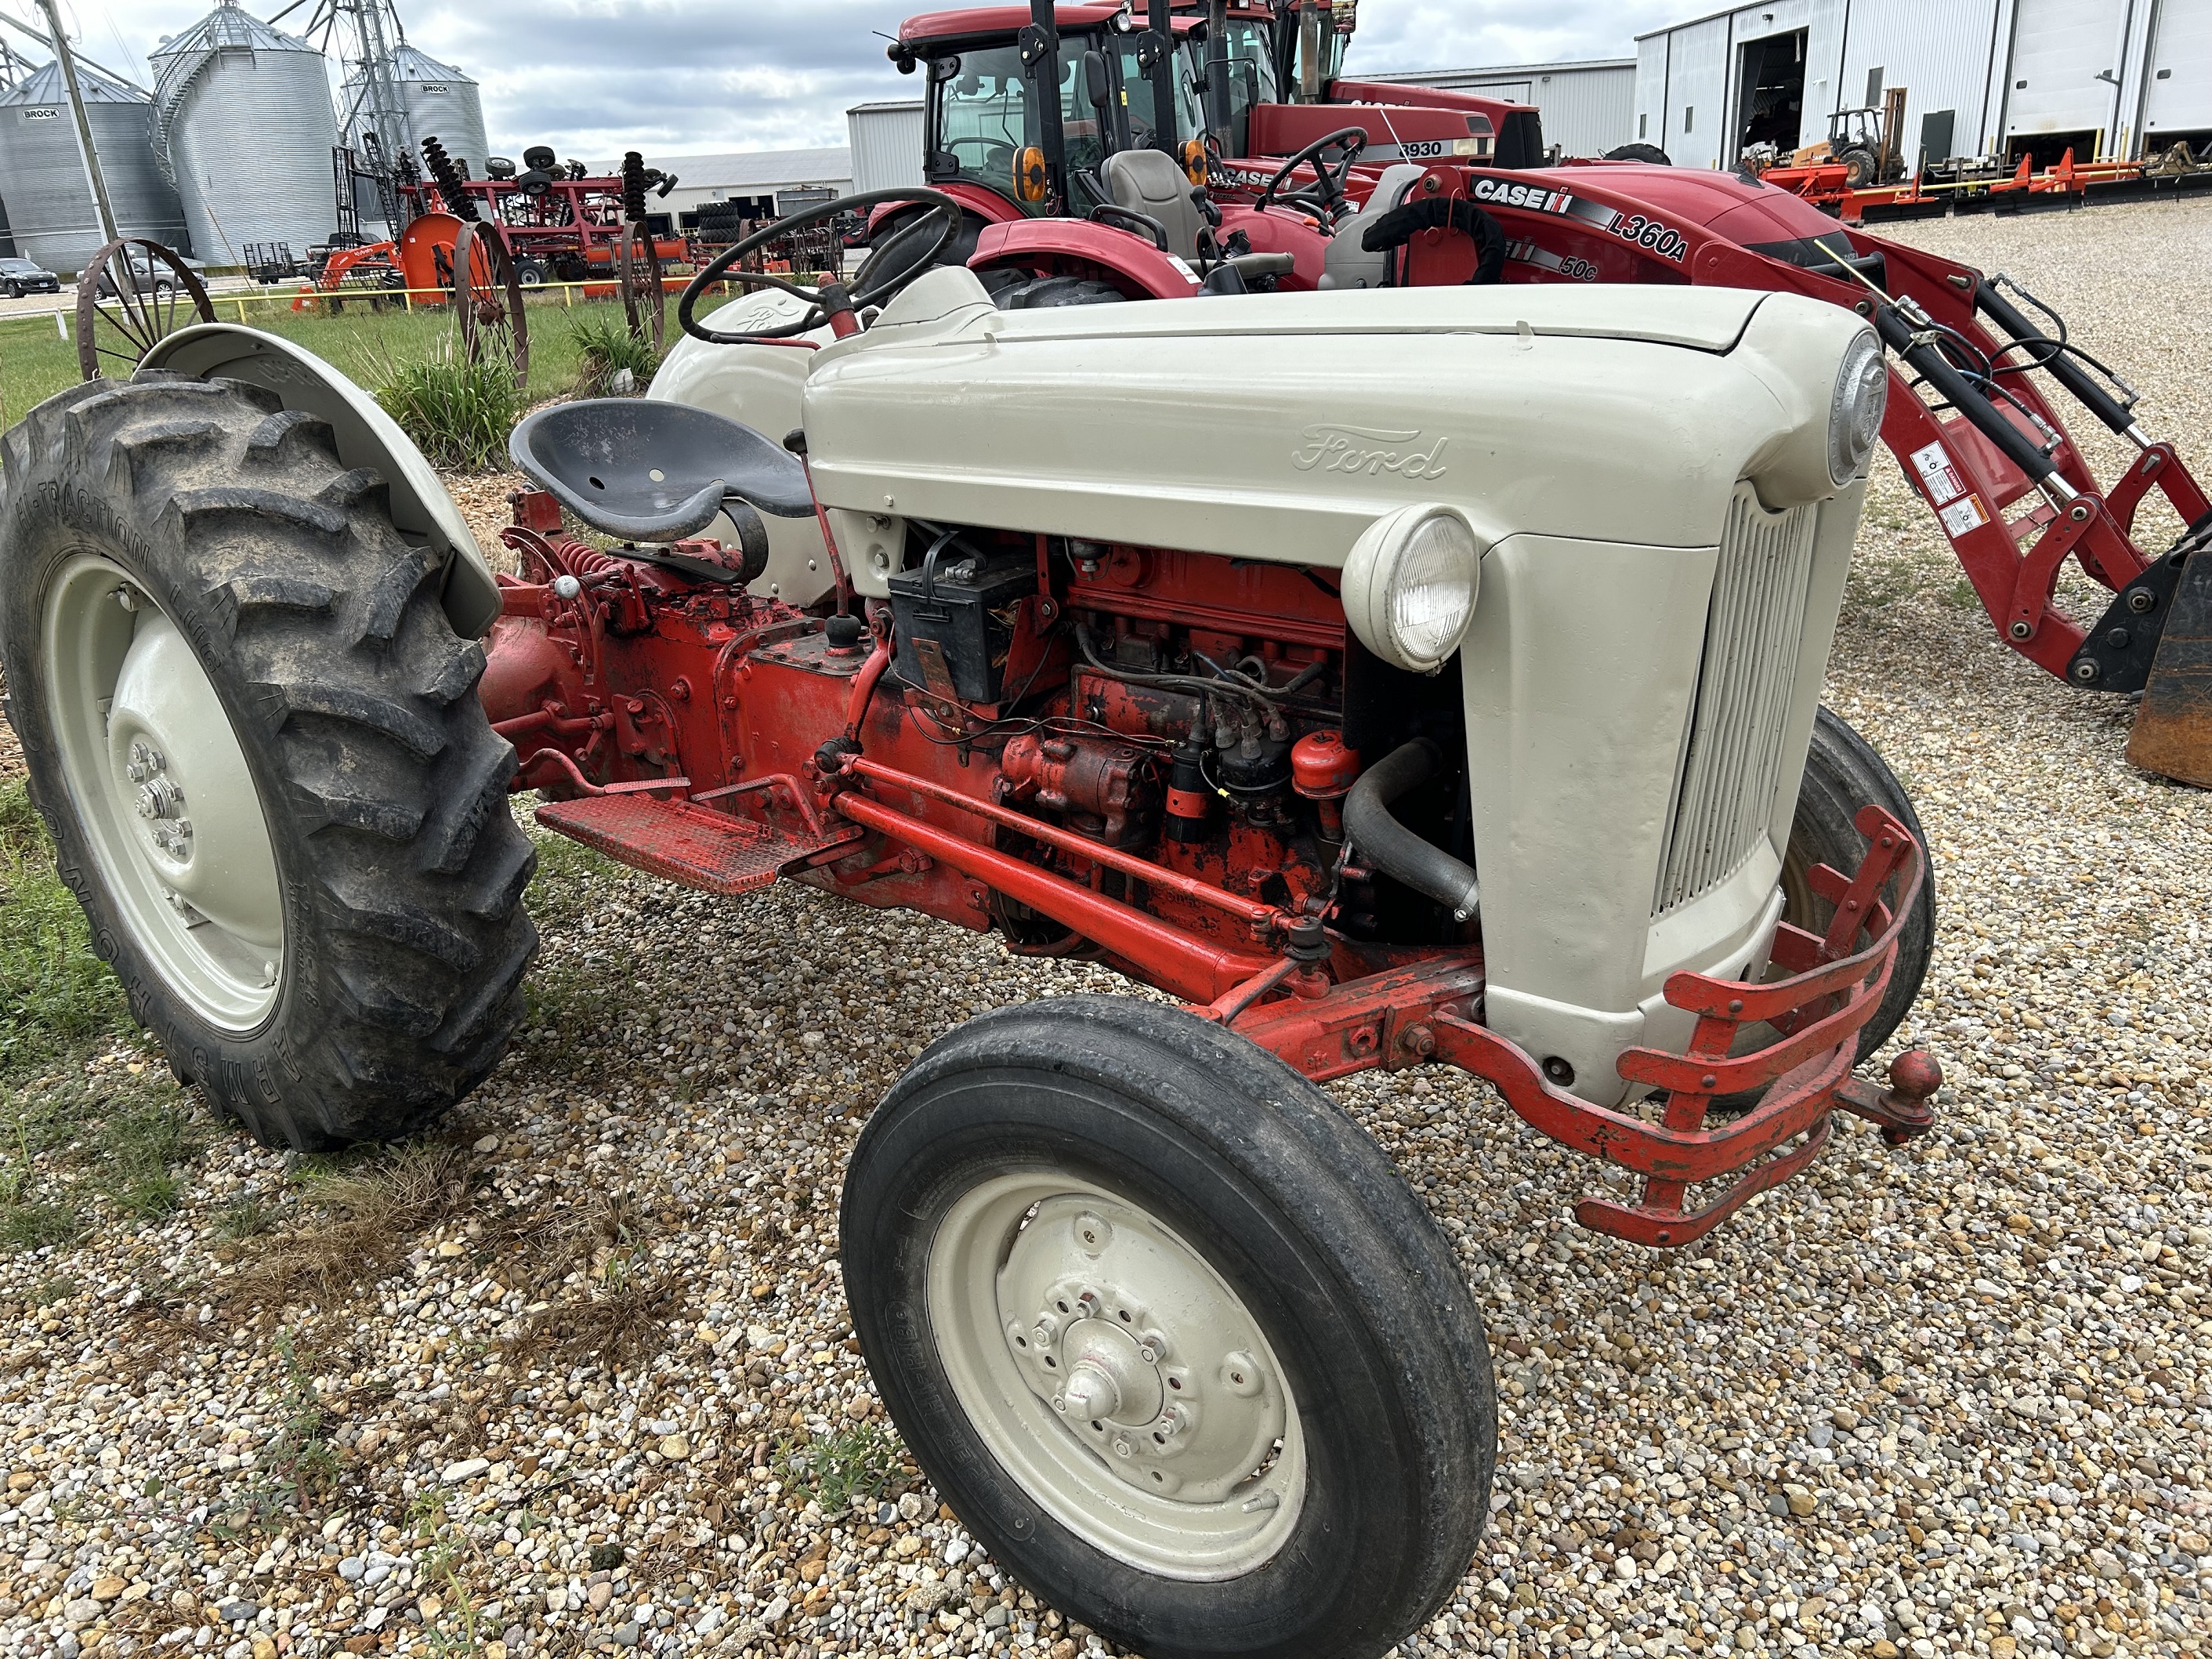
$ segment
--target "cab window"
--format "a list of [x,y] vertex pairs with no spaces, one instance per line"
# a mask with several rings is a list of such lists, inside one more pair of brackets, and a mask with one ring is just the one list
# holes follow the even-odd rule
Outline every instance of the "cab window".
[[[1040,213],[1044,204],[1018,202],[1013,172],[1019,151],[1042,141],[1032,84],[1016,47],[1009,44],[942,56],[932,61],[927,176],[933,185],[959,179],[983,185],[1016,202],[1026,214]],[[1087,34],[1071,33],[1061,36],[1059,88],[1066,165],[1071,171],[1096,168],[1107,153],[1099,120],[1082,94],[1082,54],[1094,44]]]

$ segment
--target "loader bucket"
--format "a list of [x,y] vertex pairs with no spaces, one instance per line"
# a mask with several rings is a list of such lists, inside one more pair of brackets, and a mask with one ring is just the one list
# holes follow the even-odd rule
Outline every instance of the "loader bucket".
[[2129,762],[2142,769],[2212,789],[2212,515],[2206,515],[2166,557],[2183,561],[2126,754]]

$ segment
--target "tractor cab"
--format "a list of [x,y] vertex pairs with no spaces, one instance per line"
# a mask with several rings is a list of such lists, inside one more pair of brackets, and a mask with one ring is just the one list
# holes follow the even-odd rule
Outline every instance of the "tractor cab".
[[[990,8],[926,15],[906,20],[888,54],[903,72],[927,70],[923,177],[931,187],[947,191],[985,222],[1085,213],[1111,200],[1098,181],[1110,156],[1154,149],[1188,167],[1199,161],[1203,124],[1188,51],[1163,48],[1158,33],[1138,28],[1125,5],[1092,4]],[[1173,33],[1186,43],[1197,23],[1189,17],[1176,19]]]

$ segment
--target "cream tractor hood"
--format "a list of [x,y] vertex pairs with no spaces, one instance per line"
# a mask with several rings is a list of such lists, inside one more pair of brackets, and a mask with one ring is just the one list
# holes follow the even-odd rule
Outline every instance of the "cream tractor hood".
[[1713,288],[1522,286],[1252,295],[1001,313],[965,269],[944,268],[913,283],[865,332],[811,355],[802,400],[815,486],[860,590],[881,594],[909,516],[1326,567],[1337,567],[1370,521],[1411,501],[1458,504],[1492,543],[1517,532],[1654,546],[1711,546],[1740,478],[1772,510],[1832,496],[1826,464],[1829,402],[1844,349],[1866,325],[1847,311],[1798,296]]

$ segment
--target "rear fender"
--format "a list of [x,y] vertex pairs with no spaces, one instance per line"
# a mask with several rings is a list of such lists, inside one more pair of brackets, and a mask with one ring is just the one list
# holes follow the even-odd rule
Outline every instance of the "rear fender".
[[1198,290],[1197,276],[1187,262],[1158,250],[1150,240],[1133,232],[1081,220],[1038,219],[991,225],[983,229],[969,266],[976,270],[1008,267],[1070,272],[1091,267],[1132,299],[1189,297]]
[[466,639],[483,635],[501,612],[501,603],[494,575],[459,509],[421,451],[368,392],[323,360],[291,341],[240,325],[212,322],[186,328],[158,341],[141,365],[204,379],[230,378],[267,388],[283,398],[285,409],[303,410],[326,422],[332,429],[340,460],[346,467],[374,470],[387,481],[392,523],[404,538],[445,556],[444,609],[455,632]]

